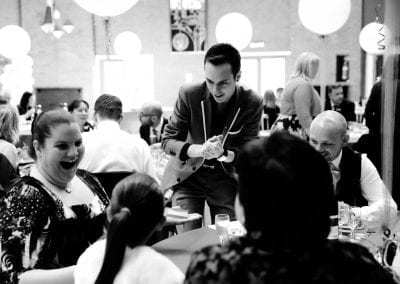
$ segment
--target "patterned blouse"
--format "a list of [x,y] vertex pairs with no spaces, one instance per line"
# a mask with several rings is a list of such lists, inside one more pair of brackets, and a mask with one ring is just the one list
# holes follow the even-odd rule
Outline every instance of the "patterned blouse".
[[215,245],[204,248],[194,253],[187,271],[185,283],[290,283],[381,283],[396,283],[391,273],[383,268],[373,257],[366,248],[348,242],[330,241],[318,246],[304,250],[285,250],[267,251],[256,247],[253,241],[245,237],[231,241],[226,247]]
[[5,197],[0,200],[0,257],[0,284],[18,283],[18,276],[25,271],[33,269],[52,269],[74,265],[80,255],[89,245],[97,240],[104,233],[105,215],[105,209],[110,201],[98,181],[86,171],[78,170],[77,175],[96,196],[90,204],[74,205],[64,209],[62,201],[49,190],[38,180],[30,176],[21,177],[11,186]]

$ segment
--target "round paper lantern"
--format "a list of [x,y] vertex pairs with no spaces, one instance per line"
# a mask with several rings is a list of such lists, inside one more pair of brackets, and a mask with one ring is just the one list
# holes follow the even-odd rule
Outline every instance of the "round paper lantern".
[[378,55],[382,55],[386,49],[383,49],[387,46],[388,36],[387,32],[388,30],[384,24],[373,22],[366,25],[361,31],[359,37],[359,42],[362,49],[366,52],[372,54]]
[[74,0],[78,5],[90,13],[100,16],[109,17],[116,16],[122,14],[127,11],[135,5],[139,0]]
[[338,30],[345,24],[349,17],[351,9],[351,0],[300,0],[299,3],[298,9],[300,20],[305,27],[312,32],[321,35],[327,35],[332,33]]
[[117,35],[114,41],[114,49],[116,53],[116,54],[124,58],[129,58],[133,57],[141,52],[141,41],[139,37],[135,33],[128,31],[124,31],[126,32],[122,32]]
[[21,57],[26,55],[30,51],[31,47],[31,40],[29,34],[22,28],[18,26],[14,25],[7,25],[0,29],[0,54],[6,57],[11,59]]
[[216,38],[219,43],[229,43],[239,50],[239,51],[243,49],[250,43],[252,36],[253,31],[251,21],[244,15],[239,13],[233,12],[234,13],[229,13],[220,18],[217,24],[216,29]]

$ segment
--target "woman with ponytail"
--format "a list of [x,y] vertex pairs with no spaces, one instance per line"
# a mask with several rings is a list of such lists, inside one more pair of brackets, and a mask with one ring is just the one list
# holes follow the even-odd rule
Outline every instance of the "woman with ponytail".
[[80,257],[74,272],[75,284],[87,284],[92,283],[96,284],[127,283],[182,283],[184,277],[181,271],[168,259],[155,251],[150,247],[144,245],[153,232],[161,228],[165,220],[164,214],[164,201],[162,192],[157,182],[146,174],[135,173],[120,181],[114,188],[110,204],[107,210],[108,226],[106,239],[99,240],[85,251]]

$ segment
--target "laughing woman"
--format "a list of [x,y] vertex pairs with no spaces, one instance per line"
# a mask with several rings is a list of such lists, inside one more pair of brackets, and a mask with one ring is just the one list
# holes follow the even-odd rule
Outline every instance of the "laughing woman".
[[30,153],[36,162],[29,175],[20,178],[13,184],[5,197],[0,200],[0,231],[1,249],[0,283],[73,283],[73,271],[75,263],[82,252],[102,235],[105,221],[105,209],[109,201],[102,187],[88,172],[77,170],[77,166],[83,156],[84,148],[79,127],[70,114],[62,109],[58,109],[45,112],[38,116],[32,127],[32,142]]

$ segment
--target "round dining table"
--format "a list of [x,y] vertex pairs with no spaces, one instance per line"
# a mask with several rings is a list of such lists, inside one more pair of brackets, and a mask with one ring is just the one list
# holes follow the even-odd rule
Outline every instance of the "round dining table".
[[190,262],[191,254],[196,251],[206,246],[217,244],[219,244],[219,239],[216,231],[207,227],[202,227],[202,228],[189,231],[176,235],[161,241],[157,243],[152,246],[155,250],[167,257],[184,273],[186,273],[187,268]]

